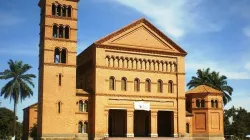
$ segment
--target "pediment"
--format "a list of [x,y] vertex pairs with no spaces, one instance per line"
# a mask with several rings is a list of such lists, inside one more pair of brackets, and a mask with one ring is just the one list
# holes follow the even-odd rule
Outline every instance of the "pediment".
[[145,19],[141,19],[137,21],[101,39],[96,42],[96,44],[106,45],[111,46],[140,49],[149,50],[154,50],[170,52],[178,53],[182,53],[186,54],[186,52],[182,49],[165,35],[161,32]]

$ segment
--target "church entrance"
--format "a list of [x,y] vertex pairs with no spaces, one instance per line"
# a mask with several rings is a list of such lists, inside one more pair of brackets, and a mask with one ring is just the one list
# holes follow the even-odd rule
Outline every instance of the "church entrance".
[[174,126],[173,111],[158,111],[158,116],[157,118],[158,124],[157,128],[158,126],[158,137],[172,137],[173,135],[174,130]]
[[150,111],[147,111],[138,110],[134,111],[134,136],[137,137],[148,137],[150,134],[151,125],[149,124],[151,124],[150,117]]
[[125,137],[126,135],[127,125],[126,120],[127,114],[126,110],[119,110],[111,109],[109,112],[109,118],[108,123],[109,123],[108,125],[109,137]]

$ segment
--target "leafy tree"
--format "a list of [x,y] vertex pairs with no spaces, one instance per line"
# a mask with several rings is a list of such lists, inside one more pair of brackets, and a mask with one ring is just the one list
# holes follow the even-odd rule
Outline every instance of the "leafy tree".
[[[33,95],[33,91],[31,90],[30,86],[34,87],[33,80],[31,79],[37,77],[33,74],[26,74],[27,71],[32,68],[31,66],[27,64],[23,64],[23,62],[21,61],[17,61],[9,60],[8,65],[9,63],[9,69],[7,69],[3,72],[0,72],[0,79],[7,80],[9,80],[6,85],[3,86],[1,90],[1,96],[4,96],[5,99],[9,98],[11,102],[13,99],[14,103],[14,116],[16,116],[16,110],[17,104],[21,98],[21,101],[28,97],[32,96]],[[16,118],[14,117],[13,120],[13,132],[12,136],[14,137],[15,136],[16,128]]]
[[206,85],[218,90],[224,93],[223,99],[224,105],[226,105],[230,100],[231,102],[231,97],[233,90],[233,88],[227,84],[227,77],[223,75],[219,75],[221,74],[218,72],[213,71],[212,73],[209,68],[205,69],[202,69],[204,70],[198,69],[197,72],[197,77],[193,76],[189,83],[187,85],[189,89],[202,85]]
[[[10,139],[10,137],[12,134],[12,128],[13,120],[17,120],[17,117],[14,117],[14,112],[6,108],[0,108],[0,131],[1,129],[0,134],[0,139]],[[16,137],[16,139],[21,139],[22,131],[22,126],[20,122],[17,122]]]
[[245,139],[245,136],[248,134],[250,134],[250,113],[245,110],[246,109],[239,107],[241,108],[235,108],[233,107],[229,109],[224,111],[224,131],[225,135],[233,135],[239,138],[240,139]]
[[34,124],[30,131],[30,138],[31,136],[34,140],[37,136],[37,124]]

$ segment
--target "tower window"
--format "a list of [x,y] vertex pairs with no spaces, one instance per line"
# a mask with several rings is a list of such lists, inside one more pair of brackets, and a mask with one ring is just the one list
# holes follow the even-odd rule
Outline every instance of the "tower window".
[[66,59],[67,51],[66,49],[62,49],[61,54],[61,63],[66,63]]
[[59,86],[63,85],[62,84],[62,74],[59,74]]
[[64,33],[63,29],[64,30],[63,26],[61,24],[59,27],[59,38],[64,38],[63,31]]
[[69,17],[71,17],[71,6],[68,6],[67,11],[68,18]]
[[62,49],[62,50],[61,52],[59,48],[56,48],[54,52],[54,63],[58,64],[59,63],[66,63],[67,61],[67,50],[66,49]]
[[61,16],[61,9],[62,11],[61,5],[58,5],[57,8],[57,14],[55,15],[60,16]]
[[66,26],[65,29],[65,38],[68,39],[69,39],[69,33],[70,29],[69,31],[69,26]]
[[61,113],[61,102],[59,102],[57,103],[58,107],[58,113]]
[[85,101],[84,104],[84,112],[88,112],[88,101]]
[[111,90],[115,90],[115,78],[114,77],[110,77],[109,80],[109,89]]
[[60,52],[59,48],[56,48],[54,52],[54,63],[60,63]]
[[134,81],[134,91],[139,92],[140,90],[140,81],[137,77]]
[[145,91],[147,92],[151,92],[151,83],[149,79],[146,79],[145,84]]
[[157,85],[157,92],[163,93],[161,92],[163,92],[163,84],[162,80],[158,80]]
[[64,5],[62,8],[62,16],[65,17],[66,17],[66,14],[67,10],[66,12],[67,7]]
[[125,77],[124,76],[121,80],[121,89],[122,91],[126,91],[127,89],[127,81]]
[[54,4],[52,4],[52,15],[55,15],[56,13],[56,5]]
[[59,37],[58,36],[57,32],[58,30],[58,29],[57,25],[53,25],[53,32],[52,36],[55,38]]

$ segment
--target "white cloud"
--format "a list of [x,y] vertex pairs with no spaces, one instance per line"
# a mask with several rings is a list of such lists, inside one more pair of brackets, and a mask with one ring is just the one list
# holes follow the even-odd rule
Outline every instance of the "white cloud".
[[250,27],[247,27],[243,28],[243,33],[248,37],[250,37]]
[[212,21],[209,21],[204,12],[201,8],[199,8],[202,3],[202,0],[192,0],[194,1],[186,0],[151,0],[114,0],[124,5],[134,9],[145,15],[151,19],[153,20],[154,24],[158,25],[164,31],[168,33],[174,37],[177,38],[184,36],[186,33],[191,32],[204,32],[217,31],[221,29],[221,26]]

